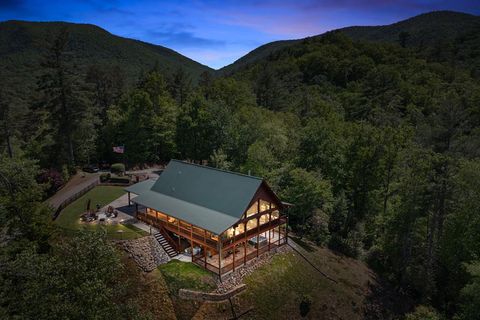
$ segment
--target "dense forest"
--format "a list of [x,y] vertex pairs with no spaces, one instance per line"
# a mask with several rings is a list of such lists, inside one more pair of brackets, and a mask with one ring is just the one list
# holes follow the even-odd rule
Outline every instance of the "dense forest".
[[[119,318],[132,318],[136,312],[129,304],[109,303],[113,291],[124,292],[132,289],[108,276],[109,270],[80,278],[60,277],[63,283],[51,283],[49,278],[35,275],[52,272],[66,276],[68,268],[87,268],[90,263],[112,266],[116,264],[89,260],[93,255],[99,260],[117,260],[113,251],[95,252],[96,246],[86,245],[91,252],[83,252],[81,242],[105,241],[95,236],[81,234],[76,241],[55,241],[56,235],[48,221],[50,212],[41,203],[50,180],[41,178],[44,171],[57,171],[66,181],[79,165],[116,161],[112,146],[125,145],[125,157],[129,167],[166,162],[172,158],[207,161],[209,165],[264,177],[282,198],[296,205],[289,212],[291,230],[297,234],[342,254],[363,260],[400,293],[413,299],[417,305],[407,319],[480,319],[480,112],[480,30],[477,18],[471,29],[465,28],[465,33],[430,44],[415,45],[409,42],[412,30],[395,33],[395,40],[388,43],[353,39],[343,32],[337,31],[279,46],[227,72],[215,73],[206,69],[198,78],[180,66],[173,72],[166,73],[160,64],[153,61],[150,68],[141,72],[133,83],[126,78],[123,64],[92,64],[83,72],[79,72],[71,55],[69,28],[62,28],[42,55],[35,90],[30,93],[27,106],[16,107],[7,88],[0,88],[2,142],[0,152],[0,218],[3,226],[0,270],[0,317],[28,318],[38,308],[38,319],[48,318],[49,313],[89,317],[79,309],[83,303],[99,307],[98,316],[117,313]],[[71,295],[71,304],[62,303],[61,288],[80,285]],[[89,301],[89,290],[105,290],[101,301]],[[55,288],[45,294],[44,286]]]

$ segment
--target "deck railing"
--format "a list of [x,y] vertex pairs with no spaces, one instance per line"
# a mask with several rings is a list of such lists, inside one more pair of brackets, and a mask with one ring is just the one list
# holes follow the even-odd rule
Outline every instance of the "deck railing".
[[[282,238],[269,245],[265,245],[260,247],[257,253],[257,250],[253,251],[249,253],[245,256],[239,257],[235,262],[235,268],[241,267],[241,266],[255,258],[267,252],[285,244],[285,238]],[[203,255],[198,255],[193,257],[192,262],[217,274],[219,273],[219,269],[218,265],[214,265],[205,261]],[[233,260],[232,262],[221,267],[221,271],[222,275],[234,270],[234,265]]]
[[186,238],[192,237],[196,242],[200,242],[201,244],[205,244],[212,248],[216,249],[218,242],[212,239],[199,234],[191,230],[181,227],[176,224],[174,224],[161,220],[149,215],[144,214],[140,212],[136,214],[138,219],[152,225],[153,226],[159,228],[163,228],[169,231],[175,232],[181,236],[188,237]]
[[[193,226],[192,230],[187,229],[179,225],[168,222],[157,218],[151,215],[140,212],[137,212],[137,217],[138,219],[158,228],[162,228],[176,233],[187,238],[192,237],[198,243],[205,244],[214,249],[217,249],[218,241],[212,239],[204,234],[200,234],[194,230],[199,229]],[[246,235],[244,232],[222,241],[222,248],[227,249],[235,243],[250,239],[250,238],[286,223],[287,219],[285,216],[280,216],[279,218],[272,220],[254,228],[247,230]]]
[[282,216],[277,219],[272,220],[263,224],[258,227],[255,227],[249,230],[245,233],[241,233],[225,240],[224,240],[222,244],[222,248],[227,248],[231,246],[235,243],[245,240],[246,237],[248,241],[252,237],[262,233],[279,226],[286,223],[287,220],[285,216]]

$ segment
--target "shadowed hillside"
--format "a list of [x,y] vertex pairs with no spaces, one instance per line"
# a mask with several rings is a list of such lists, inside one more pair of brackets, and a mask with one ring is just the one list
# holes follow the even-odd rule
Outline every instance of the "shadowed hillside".
[[162,73],[169,74],[181,67],[191,76],[192,80],[196,80],[202,72],[211,69],[192,60],[170,49],[136,40],[116,36],[94,25],[59,22],[41,22],[7,21],[0,23],[0,76],[5,87],[12,91],[13,95],[24,100],[35,90],[38,77],[41,72],[41,63],[45,53],[61,30],[66,28],[69,34],[69,38],[67,46],[71,60],[81,72],[85,73],[89,66],[96,64],[101,65],[118,65],[125,74],[127,83],[132,83],[136,81],[141,73],[146,71],[157,65]]

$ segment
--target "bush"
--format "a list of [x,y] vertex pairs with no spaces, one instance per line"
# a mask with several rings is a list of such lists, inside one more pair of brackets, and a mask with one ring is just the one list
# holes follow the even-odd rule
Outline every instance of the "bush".
[[68,165],[63,165],[62,168],[61,174],[62,178],[64,181],[68,181],[71,175]]
[[46,169],[48,170],[43,170],[39,176],[38,175],[37,182],[38,182],[42,184],[47,184],[47,188],[46,191],[48,196],[52,195],[61,187],[62,187],[65,182],[65,181],[60,173],[55,169]]
[[100,176],[100,182],[106,182],[111,178],[111,174],[109,173],[102,173]]
[[130,179],[126,177],[110,177],[108,180],[108,182],[113,183],[117,183],[128,184],[130,183]]
[[111,165],[110,169],[112,173],[115,173],[121,175],[125,172],[125,165],[122,163],[115,163]]
[[368,251],[366,255],[365,259],[367,263],[372,269],[378,273],[383,273],[385,270],[384,265],[385,257],[383,252],[381,248],[377,246],[373,245]]
[[437,311],[433,308],[428,306],[420,305],[415,308],[414,312],[405,315],[405,320],[440,320],[441,318]]
[[307,295],[303,295],[299,307],[300,311],[300,315],[303,317],[306,317],[310,310],[311,305],[312,303],[312,299],[311,297]]
[[357,257],[358,253],[358,248],[353,245],[346,239],[337,234],[335,234],[330,237],[330,239],[328,243],[328,247],[332,250],[343,254],[350,257]]

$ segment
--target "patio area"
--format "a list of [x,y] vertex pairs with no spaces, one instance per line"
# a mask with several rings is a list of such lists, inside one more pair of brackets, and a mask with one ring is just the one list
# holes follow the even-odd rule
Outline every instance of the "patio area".
[[84,213],[81,217],[81,224],[90,225],[94,225],[98,224],[105,225],[114,225],[122,223],[126,221],[130,220],[135,217],[135,210],[134,206],[128,206],[128,196],[129,195],[125,194],[106,205],[100,208],[95,208],[96,204],[91,203],[91,207],[95,207],[88,213]]

